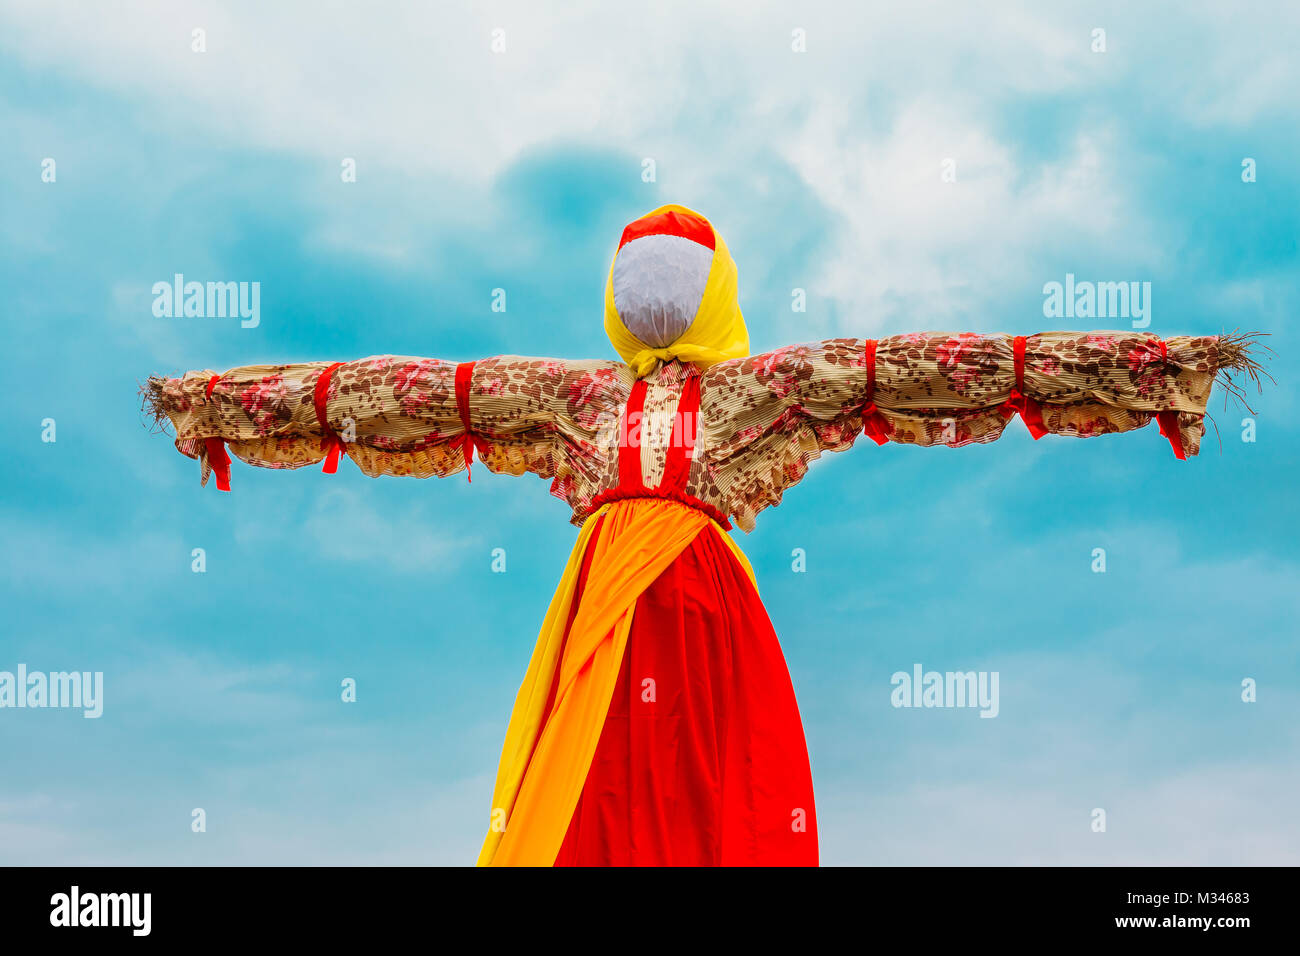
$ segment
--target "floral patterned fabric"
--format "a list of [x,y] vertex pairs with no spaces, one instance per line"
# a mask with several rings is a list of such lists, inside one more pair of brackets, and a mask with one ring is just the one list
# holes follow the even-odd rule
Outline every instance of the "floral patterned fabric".
[[[862,431],[864,410],[872,398],[899,443],[955,446],[996,440],[1009,423],[1000,408],[1016,384],[1012,336],[963,333],[913,333],[878,340],[874,393],[868,396],[867,347],[863,339],[831,339],[722,362],[701,373],[671,361],[648,375],[640,455],[645,483],[653,487],[661,477],[677,401],[687,374],[701,374],[698,433],[686,491],[751,530],[758,512],[779,500],[822,452],[847,450]],[[572,506],[574,524],[583,522],[596,495],[619,485],[620,420],[635,378],[622,363],[499,356],[474,363],[468,389],[469,418],[480,460],[493,473],[532,473],[551,480],[551,492]],[[1089,438],[1145,426],[1160,411],[1176,411],[1183,450],[1190,456],[1199,451],[1206,405],[1215,376],[1227,363],[1216,337],[1174,337],[1164,341],[1135,332],[1048,332],[1026,338],[1023,393],[1040,404],[1045,428],[1052,434]],[[455,391],[456,362],[382,355],[343,364],[332,374],[326,402],[328,424],[344,439],[348,454],[367,475],[449,476],[466,467],[457,439],[464,434]],[[243,367],[222,374],[209,392],[210,370],[152,381],[155,402],[176,428],[176,448],[201,462],[204,482],[210,471],[204,439],[223,438],[235,456],[255,466],[290,469],[319,462],[326,455],[313,400],[317,380],[330,362]]]

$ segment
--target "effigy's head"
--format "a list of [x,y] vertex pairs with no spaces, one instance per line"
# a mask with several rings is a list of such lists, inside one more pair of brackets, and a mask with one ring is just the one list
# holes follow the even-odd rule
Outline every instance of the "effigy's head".
[[749,355],[748,334],[737,298],[737,269],[722,239],[704,216],[679,205],[664,205],[629,224],[623,232],[607,281],[605,300],[605,329],[615,349],[638,378],[647,375],[665,361],[676,359],[704,368],[722,361]]

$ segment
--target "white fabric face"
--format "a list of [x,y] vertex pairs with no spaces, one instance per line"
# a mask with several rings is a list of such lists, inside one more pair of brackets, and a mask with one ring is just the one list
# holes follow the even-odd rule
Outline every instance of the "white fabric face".
[[613,289],[615,305],[628,330],[649,347],[660,348],[670,345],[688,329],[697,314],[706,286],[714,251],[687,238],[667,235],[652,235],[635,239],[618,251],[613,269]]

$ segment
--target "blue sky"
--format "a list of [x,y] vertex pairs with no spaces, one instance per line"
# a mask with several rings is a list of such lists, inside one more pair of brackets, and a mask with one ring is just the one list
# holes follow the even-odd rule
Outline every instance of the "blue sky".
[[[478,852],[509,708],[575,529],[540,479],[369,480],[345,462],[336,476],[234,467],[234,494],[199,488],[197,466],[141,424],[135,387],[150,373],[399,352],[461,360],[500,353],[608,358],[600,322],[604,274],[623,224],[662,202],[682,202],[712,217],[735,255],[754,349],[826,337],[939,329],[1027,333],[1043,329],[1042,284],[1065,277],[1151,281],[1155,334],[1208,334],[1238,327],[1272,332],[1274,386],[1256,401],[1257,442],[1241,442],[1243,412],[1211,398],[1223,450],[1209,431],[1201,457],[1180,464],[1154,430],[1088,441],[1031,440],[1017,424],[995,445],[951,450],[868,445],[826,459],[742,540],[787,656],[807,728],[826,863],[1300,863],[1298,729],[1296,450],[1297,176],[1295,9],[1279,2],[1226,13],[1196,2],[1134,12],[1121,3],[1019,8],[936,3],[911,12],[846,4],[663,4],[633,20],[585,3],[557,19],[523,5],[120,4],[0,4],[0,269],[8,336],[0,366],[6,460],[0,479],[5,536],[0,669],[104,671],[105,713],[0,709],[0,863],[471,863]],[[178,271],[193,279],[261,282],[261,323],[153,317],[150,286]],[[912,668],[998,671],[1001,714],[892,708],[890,675]],[[339,702],[342,678],[357,679],[358,703]],[[508,573],[490,573],[492,549],[506,548]],[[808,312],[791,312],[791,289],[807,289]],[[192,808],[207,811],[207,833],[190,832]],[[357,160],[358,182],[340,182],[343,158]],[[1259,682],[1257,703],[1239,700],[1245,677]],[[1256,159],[1258,182],[1241,182],[1242,158]],[[207,550],[207,573],[190,572],[194,547]],[[508,291],[507,313],[490,311],[496,287]],[[1095,807],[1107,810],[1107,832],[1089,829]],[[194,28],[207,29],[207,52],[191,51]],[[40,441],[44,418],[56,419],[57,442]],[[1107,550],[1107,573],[1089,570],[1097,547]],[[793,548],[807,552],[807,572],[791,571]],[[1090,51],[1095,27],[1106,29],[1106,52]],[[43,159],[56,160],[57,181],[41,182]]]

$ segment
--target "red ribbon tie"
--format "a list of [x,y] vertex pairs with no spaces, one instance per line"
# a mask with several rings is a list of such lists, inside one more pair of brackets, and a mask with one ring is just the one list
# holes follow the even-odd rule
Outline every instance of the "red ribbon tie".
[[1020,415],[1032,437],[1037,440],[1049,433],[1043,422],[1041,409],[1038,403],[1024,392],[1024,365],[1026,336],[1016,336],[1013,341],[1015,384],[1007,400],[998,408],[1003,417],[1008,419],[1016,414]]
[[880,411],[874,400],[874,393],[876,381],[876,356],[877,340],[867,339],[865,343],[865,352],[867,371],[866,403],[862,409],[863,433],[879,445],[885,444],[890,438],[892,427]]
[[1177,459],[1186,461],[1186,455],[1182,445],[1180,425],[1178,419],[1178,412],[1173,410],[1159,411],[1156,416],[1160,433],[1168,439]]
[[317,379],[313,394],[313,402],[317,419],[322,432],[322,447],[326,454],[323,470],[327,475],[336,473],[340,456],[345,452],[344,443],[328,422],[326,406],[331,378],[334,372],[344,363],[336,362],[327,367]]
[[[224,440],[218,437],[208,437],[204,441],[209,464],[215,476],[217,489],[226,492],[230,492],[230,470],[231,460],[226,450]],[[206,386],[206,398],[211,401],[213,388],[221,376],[213,375]]]
[[[1168,439],[1175,455],[1178,460],[1186,460],[1186,455],[1183,447],[1177,410],[1167,410],[1158,412],[1156,416],[1160,433]],[[1167,343],[1162,339],[1157,340],[1162,363],[1167,366],[1168,360],[1168,352]]]
[[470,421],[469,392],[475,362],[458,363],[455,374],[455,389],[458,412],[464,432],[450,442],[450,447],[462,449],[467,475],[467,481],[472,483],[472,467],[473,453],[476,448],[480,456],[485,455],[490,447],[486,441],[473,435]]

